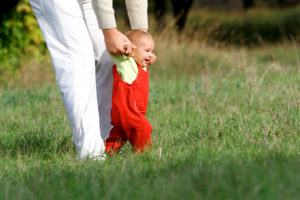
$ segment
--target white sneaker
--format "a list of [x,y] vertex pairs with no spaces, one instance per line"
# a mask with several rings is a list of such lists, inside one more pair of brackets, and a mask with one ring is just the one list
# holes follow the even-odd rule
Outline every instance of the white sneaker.
[[104,154],[97,156],[91,158],[92,160],[97,161],[105,161],[106,157],[106,155]]
[[94,161],[105,161],[106,157],[105,153],[102,154],[97,156],[93,156],[89,155],[82,157],[79,155],[77,155],[77,160],[79,160],[83,161],[87,159],[90,159]]

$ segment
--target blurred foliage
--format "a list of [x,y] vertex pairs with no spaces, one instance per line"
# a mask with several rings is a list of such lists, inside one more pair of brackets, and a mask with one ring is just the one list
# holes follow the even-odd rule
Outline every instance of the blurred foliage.
[[[267,8],[261,9],[252,9],[248,11],[230,12],[210,11],[198,9],[194,9],[189,13],[185,30],[182,34],[191,40],[195,39],[208,44],[215,44],[222,43],[226,44],[251,45],[263,44],[267,42],[272,43],[280,42],[288,40],[300,41],[300,7],[284,9],[271,9]],[[47,49],[43,38],[33,12],[27,0],[22,3],[18,4],[16,8],[10,13],[4,16],[0,24],[0,80],[9,73],[12,74],[20,68],[21,61],[20,57],[26,56],[30,58],[40,58],[40,55],[46,53]],[[153,20],[155,11],[154,0],[149,0],[150,26],[151,32],[157,35],[161,35],[165,33],[168,35],[174,33],[174,20],[170,8],[170,1],[166,6],[166,23],[164,27],[165,31],[154,29],[158,22]],[[116,9],[116,16],[120,30],[128,30],[128,20],[125,7],[123,0],[115,0],[114,5]]]
[[20,65],[20,56],[25,54],[25,55],[37,57],[39,55],[46,52],[46,46],[33,12],[28,2],[28,0],[24,0],[24,2],[17,5],[17,7],[1,21],[0,36],[0,73],[1,75],[8,72],[8,71],[12,72],[16,70]]
[[233,12],[229,13],[223,12],[205,11],[197,10],[190,14],[187,26],[187,33],[200,40],[210,43],[218,43],[244,45],[259,45],[267,43],[274,43],[286,41],[300,41],[300,6],[287,9],[256,9],[245,12]]

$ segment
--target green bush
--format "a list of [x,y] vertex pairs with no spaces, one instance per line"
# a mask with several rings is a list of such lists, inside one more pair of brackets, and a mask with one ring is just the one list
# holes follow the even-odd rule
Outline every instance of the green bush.
[[46,48],[44,41],[36,20],[33,12],[28,2],[28,0],[24,0],[24,2],[18,5],[14,11],[13,11],[1,21],[0,36],[0,75],[8,71],[15,71],[20,65],[20,56],[26,54],[30,56],[38,55],[45,52]]

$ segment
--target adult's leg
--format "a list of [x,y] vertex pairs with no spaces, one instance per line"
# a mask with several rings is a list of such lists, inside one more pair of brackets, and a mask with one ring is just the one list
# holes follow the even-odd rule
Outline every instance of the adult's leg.
[[98,106],[100,117],[100,122],[101,136],[104,140],[108,137],[113,126],[111,124],[111,114],[112,100],[113,82],[113,78],[112,67],[114,64],[109,55],[107,51],[104,51],[96,67],[97,92],[98,102]]
[[100,123],[101,136],[104,140],[108,137],[110,132],[112,128],[111,121],[111,105],[113,82],[112,67],[114,64],[107,51],[105,46],[103,34],[101,28],[100,30],[98,24],[92,5],[91,0],[82,0],[83,10],[84,16],[89,33],[93,44],[95,56],[96,64],[96,76],[97,92],[98,106],[100,118],[99,125]]
[[70,120],[73,133],[73,137],[74,143],[78,151],[79,158],[92,157],[102,155],[105,149],[103,141],[100,136],[99,118],[96,92],[95,69],[95,65],[93,49],[91,42],[78,0],[30,0],[30,3],[35,13],[52,58],[57,82],[62,95],[65,107]]

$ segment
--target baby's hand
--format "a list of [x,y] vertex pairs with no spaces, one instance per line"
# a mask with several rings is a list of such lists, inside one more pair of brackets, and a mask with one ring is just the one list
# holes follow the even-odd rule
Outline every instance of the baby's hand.
[[156,61],[157,58],[155,54],[153,53],[151,53],[149,62],[146,64],[151,65]]

